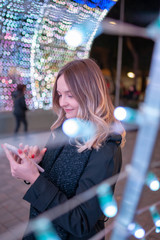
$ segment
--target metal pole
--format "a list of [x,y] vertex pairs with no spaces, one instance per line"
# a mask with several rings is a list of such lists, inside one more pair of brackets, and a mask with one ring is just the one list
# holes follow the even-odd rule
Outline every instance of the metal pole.
[[[120,89],[120,84],[121,74],[122,58],[122,54],[123,42],[123,38],[124,37],[120,36],[118,38],[118,44],[117,61],[117,66],[116,77],[116,81],[115,98],[115,106],[117,107],[119,105]],[[123,23],[124,19],[124,8],[125,0],[121,0],[120,11],[120,19]]]

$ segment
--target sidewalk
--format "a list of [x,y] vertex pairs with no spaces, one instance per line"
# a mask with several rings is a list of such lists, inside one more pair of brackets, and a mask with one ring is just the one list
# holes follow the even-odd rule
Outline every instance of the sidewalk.
[[[4,234],[6,238],[2,238],[4,235],[0,235],[0,239],[9,240],[20,240],[24,232],[25,227],[29,212],[29,204],[22,199],[24,194],[27,190],[28,186],[21,181],[17,180],[12,177],[10,173],[10,169],[8,161],[5,156],[3,151],[0,147],[0,234]],[[32,133],[26,136],[22,135],[16,138],[12,136],[4,139],[0,138],[0,144],[6,142],[18,146],[18,143],[22,142],[26,144],[32,145],[37,144],[44,147],[50,133],[48,132],[42,132],[40,133],[32,134]],[[131,160],[137,133],[136,131],[131,131],[127,133],[127,140],[125,148],[123,150],[123,163],[122,172],[125,167]],[[156,192],[152,192],[146,187],[144,187],[143,192],[139,206],[141,208],[152,204],[160,200],[160,190]],[[136,221],[143,226],[147,233],[153,226],[153,223],[150,215],[148,211],[136,217]],[[126,180],[122,180],[117,183],[116,187],[115,196],[119,206],[122,199],[124,187]],[[155,162],[160,161],[160,132],[159,132],[152,158],[152,163]],[[147,240],[156,240],[160,239],[160,235],[152,231],[146,239]],[[160,178],[160,168],[155,168],[151,170]],[[113,220],[109,220],[106,225],[108,227]],[[107,240],[109,239],[109,233],[106,237]],[[19,225],[23,223],[25,224],[23,226]],[[16,227],[16,231],[14,231],[14,227]],[[158,208],[160,210],[159,205]]]

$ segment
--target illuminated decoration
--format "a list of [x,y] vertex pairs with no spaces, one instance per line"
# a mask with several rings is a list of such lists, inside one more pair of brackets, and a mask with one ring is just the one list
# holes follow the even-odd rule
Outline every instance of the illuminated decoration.
[[152,218],[153,221],[156,227],[160,228],[160,216],[155,206],[154,205],[149,208]]
[[127,75],[129,78],[135,78],[135,74],[132,72],[128,72]]
[[[26,84],[26,101],[30,109],[35,109],[39,108],[48,109],[52,107],[52,90],[54,83],[55,77],[58,71],[65,63],[74,59],[88,57],[90,48],[93,40],[101,22],[109,10],[116,2],[115,0],[95,1],[97,0],[85,2],[81,1],[76,2],[71,0],[9,0],[0,0],[0,21],[1,19],[0,33],[1,37],[0,42],[0,99],[0,111],[11,111],[13,106],[11,94],[16,88],[17,84]],[[85,41],[77,47],[70,47],[64,40],[65,34],[75,25],[79,26],[88,22],[90,23],[90,31],[85,33]],[[94,8],[92,3],[94,3]]]
[[37,240],[60,240],[60,239],[56,233],[53,227],[51,222],[46,218],[41,218],[37,220],[36,220],[33,225],[33,229]]
[[146,179],[146,183],[149,188],[153,191],[158,191],[160,187],[160,183],[159,180],[153,172],[149,172]]
[[110,9],[115,3],[116,2],[118,1],[116,0],[107,0],[109,1],[103,0],[73,0],[76,2],[81,4],[85,4],[92,8],[98,7],[102,9]]
[[110,186],[107,184],[101,184],[97,189],[97,193],[100,205],[100,206],[102,210],[105,215],[105,216],[110,217],[114,217],[117,213],[117,204],[114,198],[113,193]]
[[160,227],[156,227],[155,231],[156,233],[160,233]]
[[[103,10],[99,8],[91,8],[86,5],[80,4],[73,1],[59,0],[51,0],[46,6],[43,10],[43,14],[39,18],[32,44],[31,59],[31,73],[32,93],[34,101],[34,108],[51,108],[52,104],[52,90],[57,73],[62,66],[73,59],[84,58],[88,57],[90,48],[94,37],[96,33],[100,23],[106,14],[108,10]],[[91,26],[90,31],[85,33],[85,40],[77,47],[74,45],[70,46],[65,42],[65,38],[66,34],[72,27],[76,25],[76,29],[83,24],[88,23],[86,22],[90,22]]]
[[67,136],[72,137],[78,137],[82,138],[86,141],[93,137],[96,131],[96,128],[94,124],[93,123],[89,121],[85,121],[81,119],[75,118],[70,118],[72,119],[68,119],[63,123],[62,128],[63,131]]
[[142,239],[145,235],[145,231],[139,224],[135,223],[132,223],[128,225],[128,229],[131,234],[135,236],[133,237],[139,238],[137,239]]
[[127,115],[126,111],[124,107],[117,107],[116,109],[115,107],[114,114],[115,118],[120,121],[122,121],[126,119],[126,115]]
[[[39,12],[42,2],[38,1],[29,2],[24,0],[20,1],[16,0],[15,1],[9,0],[0,0],[0,18],[1,22],[0,31],[1,38],[0,39],[0,111],[8,111],[12,110],[13,104],[11,94],[15,89],[18,83],[26,84],[26,99],[27,105],[32,105],[32,100],[30,80],[30,57],[31,49],[32,37],[34,33],[34,27],[38,17],[37,12]],[[29,3],[25,5],[25,2]]]
[[138,111],[133,109],[129,107],[117,107],[116,109],[115,107],[114,114],[115,118],[118,120],[123,121],[129,123],[134,123],[139,124],[140,122],[141,115],[140,115]]

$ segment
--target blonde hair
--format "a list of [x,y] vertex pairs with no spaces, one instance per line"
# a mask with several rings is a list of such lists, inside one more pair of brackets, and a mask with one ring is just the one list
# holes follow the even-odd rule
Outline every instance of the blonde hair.
[[[68,63],[63,67],[61,69],[58,74],[54,85],[53,92],[53,110],[57,113],[58,117],[57,121],[52,125],[51,129],[53,130],[58,127],[64,122],[65,118],[65,114],[64,110],[60,107],[59,102],[59,97],[57,91],[57,82],[60,76],[63,75],[68,86],[73,96],[79,104],[79,108],[77,117],[84,120],[88,120],[94,123],[96,127],[96,133],[94,137],[86,142],[77,143],[78,151],[81,152],[87,149],[96,148],[94,149],[99,149],[102,144],[106,139],[109,134],[115,130],[110,127],[114,124],[118,123],[114,117],[113,113],[114,109],[111,99],[109,95],[107,85],[105,81],[102,73],[99,67],[93,60],[89,59],[79,59]],[[123,128],[122,139],[122,145],[124,144],[124,140],[125,132]]]

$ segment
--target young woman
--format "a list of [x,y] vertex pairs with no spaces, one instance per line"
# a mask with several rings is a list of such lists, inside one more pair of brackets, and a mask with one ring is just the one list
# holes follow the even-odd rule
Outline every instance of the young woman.
[[[121,164],[121,146],[124,141],[125,130],[122,134],[114,132],[113,124],[116,123],[113,113],[114,108],[110,99],[104,78],[98,65],[92,59],[83,59],[70,62],[61,69],[58,74],[54,85],[53,94],[53,107],[58,116],[58,118],[51,128],[52,133],[46,147],[40,153],[37,146],[28,148],[28,157],[25,153],[25,149],[19,151],[22,161],[18,164],[11,153],[3,146],[7,156],[10,162],[12,175],[17,178],[29,181],[32,184],[23,198],[31,204],[30,213],[30,219],[35,217],[49,209],[54,207],[83,192],[106,179],[120,172]],[[87,240],[99,231],[104,228],[104,217],[99,205],[97,197],[95,197],[84,203],[53,221],[53,225],[60,238],[66,240]],[[64,121],[70,118],[79,118],[84,120],[93,122],[96,127],[96,134],[90,139],[85,139],[80,138],[69,140],[62,131],[61,127]],[[46,170],[41,174],[29,158],[34,155],[36,161]],[[34,234],[23,237],[24,240],[30,240],[35,239]],[[59,134],[61,139],[66,138],[62,145],[59,145]]]

